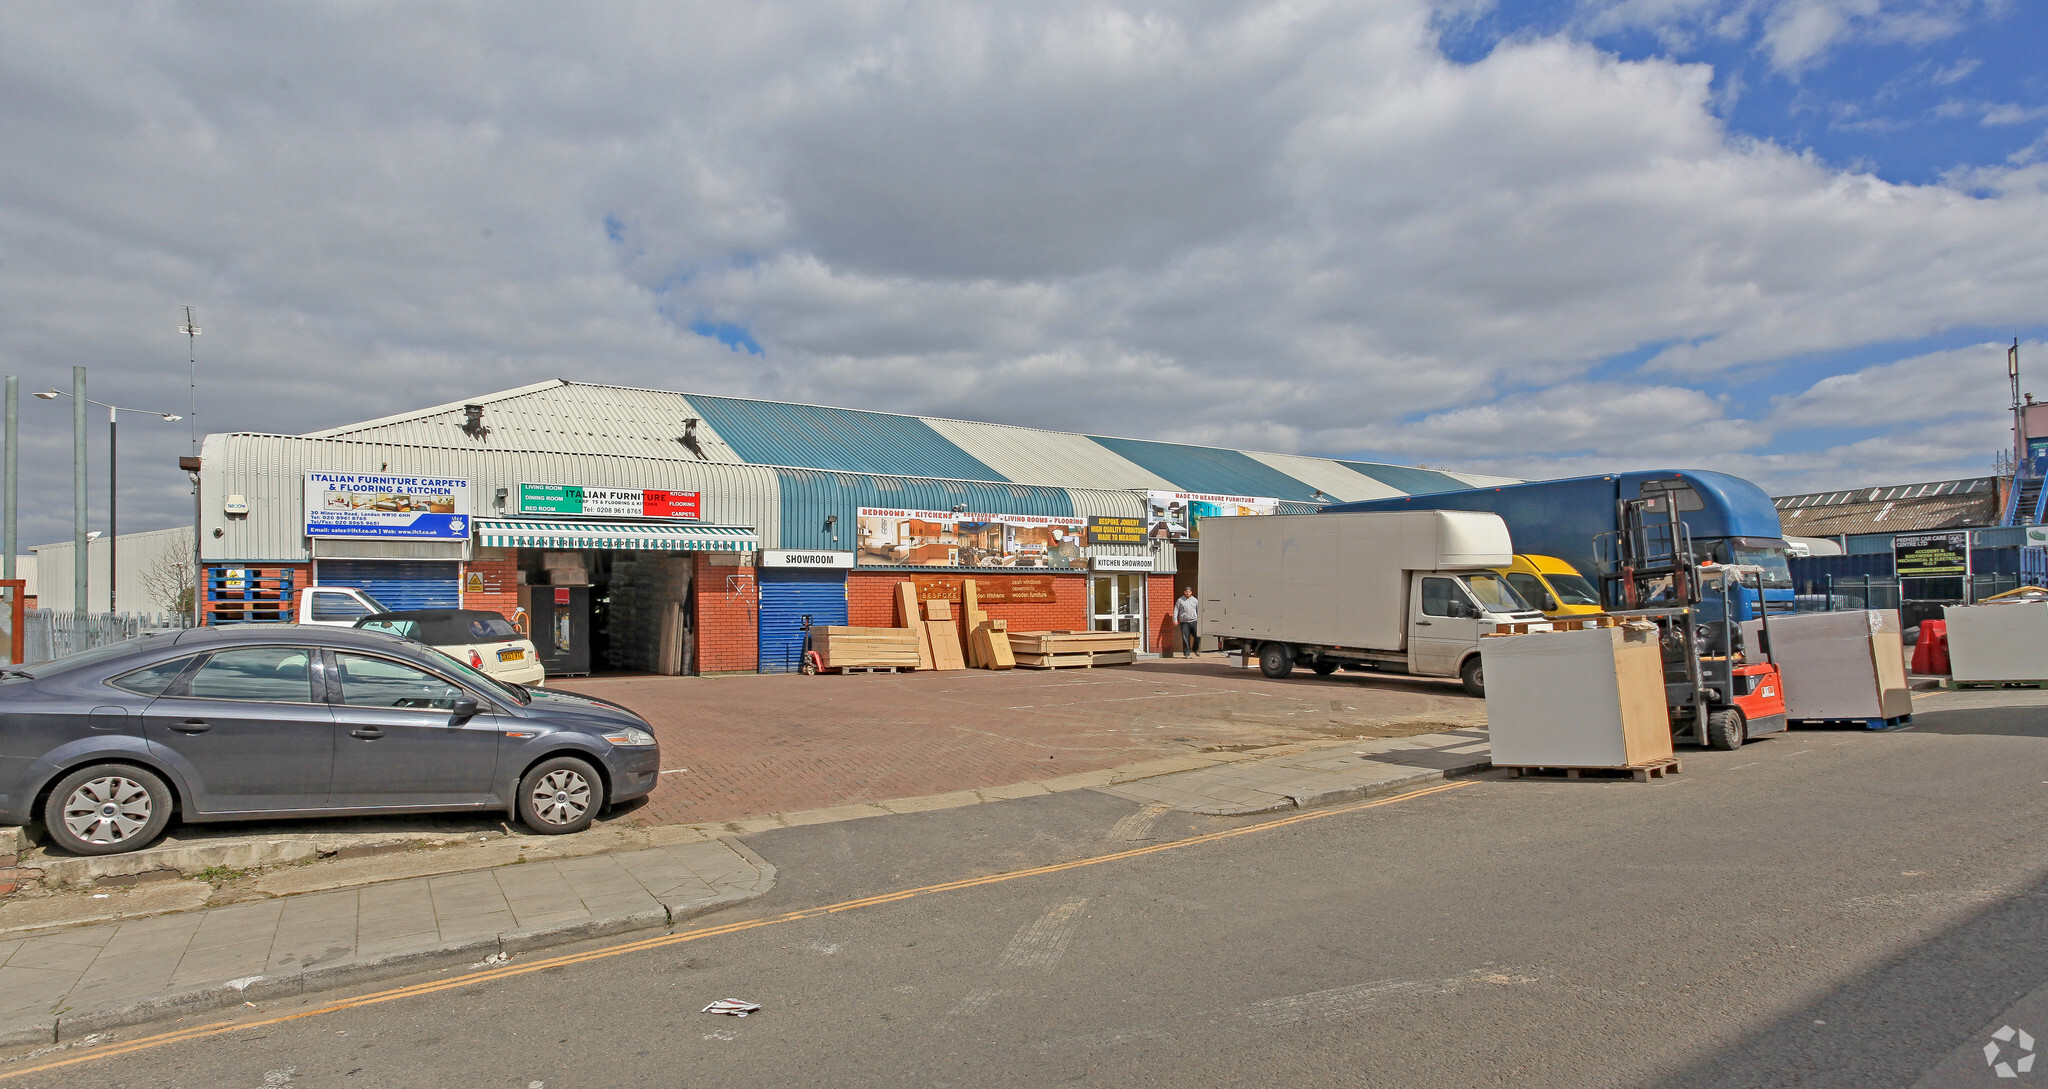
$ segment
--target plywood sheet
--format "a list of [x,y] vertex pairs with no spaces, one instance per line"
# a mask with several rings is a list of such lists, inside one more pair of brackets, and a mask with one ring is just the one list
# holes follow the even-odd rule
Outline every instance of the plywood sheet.
[[957,631],[951,619],[925,620],[924,624],[931,645],[934,661],[934,669],[942,671],[967,669]]
[[914,630],[918,644],[918,667],[921,671],[934,669],[934,664],[929,635],[919,611],[915,584],[907,581],[898,584],[895,594],[899,625]]

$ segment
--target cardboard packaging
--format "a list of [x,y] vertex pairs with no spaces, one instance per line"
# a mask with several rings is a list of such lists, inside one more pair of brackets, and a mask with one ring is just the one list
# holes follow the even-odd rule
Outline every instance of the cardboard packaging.
[[[1903,642],[1899,617],[1895,610],[1855,610],[1771,618],[1770,625],[1771,659],[1780,667],[1789,722],[1893,719],[1912,714],[1911,696],[1905,672]],[[1743,626],[1752,661],[1759,660],[1761,624],[1752,620]]]
[[1671,758],[1673,750],[1657,633],[1623,626],[1483,637],[1481,647],[1493,764],[1501,766],[1569,768],[1620,768]]

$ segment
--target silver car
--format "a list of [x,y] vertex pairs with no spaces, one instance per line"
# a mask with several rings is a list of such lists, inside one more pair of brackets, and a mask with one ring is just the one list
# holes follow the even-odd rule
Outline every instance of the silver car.
[[81,855],[111,854],[140,848],[158,838],[174,815],[188,823],[282,817],[476,810],[510,812],[537,833],[558,834],[583,830],[604,807],[642,797],[655,787],[659,747],[646,720],[615,704],[589,697],[499,682],[414,642],[373,632],[308,625],[236,625],[148,636],[28,667],[0,670],[0,824],[43,823],[54,846]]

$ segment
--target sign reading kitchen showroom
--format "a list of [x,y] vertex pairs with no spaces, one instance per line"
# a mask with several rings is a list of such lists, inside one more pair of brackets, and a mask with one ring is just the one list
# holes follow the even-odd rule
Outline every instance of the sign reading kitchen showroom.
[[305,535],[325,538],[466,540],[470,535],[470,498],[468,481],[463,479],[375,474],[308,472],[305,477],[304,499]]
[[765,549],[761,553],[760,566],[768,568],[854,568],[854,553],[849,551]]

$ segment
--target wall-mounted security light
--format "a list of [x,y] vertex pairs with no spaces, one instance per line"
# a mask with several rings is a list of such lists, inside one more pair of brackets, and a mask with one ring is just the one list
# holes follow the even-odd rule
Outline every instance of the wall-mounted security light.
[[960,513],[965,512],[967,508],[965,504],[956,504],[950,509],[955,513]]
[[509,489],[504,487],[500,487],[495,490],[494,497],[495,509],[501,513],[506,510],[509,493]]

